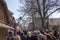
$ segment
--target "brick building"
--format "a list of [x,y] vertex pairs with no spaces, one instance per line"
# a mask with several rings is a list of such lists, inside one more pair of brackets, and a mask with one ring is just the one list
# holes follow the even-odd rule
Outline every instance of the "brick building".
[[33,23],[30,23],[28,27],[28,30],[31,31],[33,30]]
[[29,30],[33,30],[38,29],[40,30],[42,27],[41,22],[42,24],[40,17],[36,18],[35,16],[34,18],[34,26],[32,21],[31,23],[30,23],[28,27]]
[[6,4],[4,0],[0,0],[0,40],[6,40],[6,36],[8,29],[14,29],[12,28],[14,25],[14,20],[12,14],[13,13],[9,11]]
[[50,18],[49,21],[49,30],[59,30],[60,32],[60,18]]
[[[48,29],[52,31],[53,30],[60,30],[60,18],[51,18],[47,21],[49,21],[48,25],[49,23],[48,28]],[[42,24],[41,26],[42,22],[40,18],[34,18],[34,22],[35,28],[34,26],[35,29],[39,29],[40,30],[42,26]],[[33,30],[33,25],[31,22],[28,27],[29,30]]]

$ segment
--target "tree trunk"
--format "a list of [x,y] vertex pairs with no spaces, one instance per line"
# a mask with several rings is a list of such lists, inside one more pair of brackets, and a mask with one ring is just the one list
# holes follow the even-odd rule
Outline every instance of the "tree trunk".
[[[49,23],[48,18],[41,18],[42,24],[42,29],[44,30],[48,29],[48,27]],[[46,20],[47,20],[47,21],[46,22]]]
[[45,29],[44,24],[44,18],[41,18],[42,24],[42,29],[44,30]]
[[33,24],[33,32],[35,30],[35,26],[34,19],[32,16]]

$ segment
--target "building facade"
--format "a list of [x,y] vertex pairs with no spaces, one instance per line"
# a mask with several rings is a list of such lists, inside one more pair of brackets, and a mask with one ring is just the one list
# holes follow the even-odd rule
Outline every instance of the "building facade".
[[[50,18],[48,21],[48,28],[50,31],[55,30],[59,30],[60,32],[60,18]],[[38,18],[36,19],[35,17],[34,22],[35,27],[34,28],[40,30],[42,29],[42,22],[40,18]],[[33,30],[33,25],[31,22],[28,27],[29,30]],[[46,23],[45,25],[47,25]]]
[[14,24],[14,20],[12,14],[13,13],[9,11],[6,4],[4,0],[0,0],[0,40],[7,40],[6,37],[8,29],[13,29]]
[[50,18],[49,21],[49,30],[59,30],[60,32],[60,18]]

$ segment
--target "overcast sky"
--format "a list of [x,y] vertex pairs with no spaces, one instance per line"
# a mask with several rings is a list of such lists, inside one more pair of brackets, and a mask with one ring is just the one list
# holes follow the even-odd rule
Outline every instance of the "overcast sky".
[[16,18],[18,18],[19,14],[20,15],[18,11],[17,10],[19,7],[18,8],[19,4],[19,0],[5,0],[7,4],[9,10],[13,12],[15,14],[13,16]]
[[[15,14],[13,15],[16,19],[20,16],[18,15],[22,15],[16,10],[20,8],[17,6],[21,5],[19,4],[19,0],[5,0],[7,4],[9,10],[13,12]],[[51,14],[51,17],[56,18],[60,18],[60,13],[55,14],[55,12],[52,16]]]

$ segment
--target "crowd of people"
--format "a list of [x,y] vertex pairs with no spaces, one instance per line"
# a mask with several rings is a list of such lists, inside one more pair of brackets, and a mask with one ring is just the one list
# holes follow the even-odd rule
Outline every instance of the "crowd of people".
[[17,36],[18,34],[20,38],[20,40],[60,40],[60,31],[55,30],[53,33],[53,31],[49,31],[48,29],[45,31],[41,31],[37,30],[33,31],[29,31],[25,32],[27,31],[21,32],[17,32]]
[[[57,30],[53,31],[49,31],[48,29],[40,31],[40,30],[29,31],[25,31],[24,29],[24,31],[19,28],[18,27],[16,31],[18,31],[16,33],[18,34],[16,36],[17,40],[60,40],[60,31]],[[10,34],[11,34],[11,33],[10,32]],[[9,39],[8,38],[8,40],[9,40]],[[15,40],[15,39],[14,38],[14,40]]]

